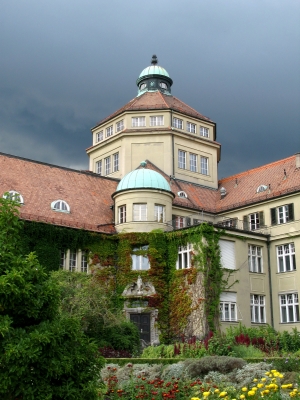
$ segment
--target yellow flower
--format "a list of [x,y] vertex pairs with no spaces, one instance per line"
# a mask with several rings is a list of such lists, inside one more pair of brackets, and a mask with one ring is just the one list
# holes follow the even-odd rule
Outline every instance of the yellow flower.
[[215,389],[214,393],[219,393],[221,391],[219,389]]
[[247,387],[243,387],[241,390],[244,392],[245,392],[249,389]]
[[224,391],[220,393],[219,396],[220,398],[221,396],[221,398],[226,396],[227,394],[227,392],[224,392]]
[[240,395],[240,399],[242,400],[245,399],[245,395],[241,394],[243,395]]
[[253,378],[253,382],[257,382],[259,380],[255,378],[254,380]]
[[193,398],[190,399],[192,400],[201,400],[201,399],[197,397],[193,397]]
[[262,378],[261,381],[264,382],[266,381],[266,378]]
[[272,373],[276,373],[278,371],[276,370],[271,370]]
[[248,392],[248,396],[254,396],[255,395],[255,391],[251,390]]
[[257,389],[257,387],[252,387],[251,389],[252,391],[256,391]]
[[283,378],[285,376],[282,374],[277,375],[280,377],[278,378]]
[[290,392],[289,395],[291,397],[295,397],[297,394],[294,392]]
[[203,392],[203,396],[208,397],[210,395],[210,391],[206,392]]
[[259,388],[263,388],[264,384],[262,383],[258,383],[257,386]]

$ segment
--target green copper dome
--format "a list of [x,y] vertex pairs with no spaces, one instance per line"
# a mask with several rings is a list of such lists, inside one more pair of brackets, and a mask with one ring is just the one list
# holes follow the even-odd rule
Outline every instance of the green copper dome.
[[166,179],[162,175],[155,171],[148,169],[142,168],[130,172],[122,178],[117,187],[117,192],[123,190],[133,189],[150,188],[171,191],[170,186]]
[[152,65],[147,67],[140,73],[139,78],[143,77],[147,75],[162,75],[168,77],[170,77],[168,73],[163,67],[156,65]]

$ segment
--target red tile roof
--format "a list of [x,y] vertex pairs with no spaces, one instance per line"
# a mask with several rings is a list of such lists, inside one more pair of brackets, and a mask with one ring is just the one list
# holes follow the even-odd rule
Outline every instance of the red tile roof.
[[[110,206],[114,204],[110,196],[116,189],[118,181],[113,179],[109,179],[92,173],[83,172],[48,164],[33,161],[0,153],[0,197],[6,192],[12,190],[19,192],[23,196],[24,204],[20,207],[21,218],[28,220],[41,221],[53,224],[74,228],[80,228],[92,231],[111,233],[115,232],[113,221],[113,212]],[[70,205],[70,213],[58,212],[51,210],[51,203],[55,200],[64,200]]]
[[100,121],[93,129],[125,111],[155,110],[157,109],[164,110],[171,109],[186,115],[204,120],[213,123],[213,121],[198,112],[194,109],[175,97],[170,95],[165,95],[158,91],[153,92],[146,92],[139,96],[134,98],[118,110],[112,114]]

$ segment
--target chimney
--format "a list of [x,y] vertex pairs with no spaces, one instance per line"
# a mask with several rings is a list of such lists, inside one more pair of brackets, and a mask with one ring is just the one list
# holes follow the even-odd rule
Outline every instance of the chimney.
[[300,151],[299,153],[296,153],[295,157],[296,155],[296,169],[300,169]]

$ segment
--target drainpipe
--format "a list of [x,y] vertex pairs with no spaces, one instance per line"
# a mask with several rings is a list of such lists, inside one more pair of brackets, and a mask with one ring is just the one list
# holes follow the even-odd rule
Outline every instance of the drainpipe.
[[[174,135],[172,132],[172,176],[175,176],[175,166],[174,149]],[[172,130],[173,130],[172,123],[172,108],[171,111],[171,125],[170,125]]]
[[270,311],[271,321],[271,325],[274,329],[274,324],[273,309],[273,305],[272,286],[271,272],[270,257],[270,235],[268,235],[267,240],[267,246],[268,262],[268,266],[269,284],[270,304]]

